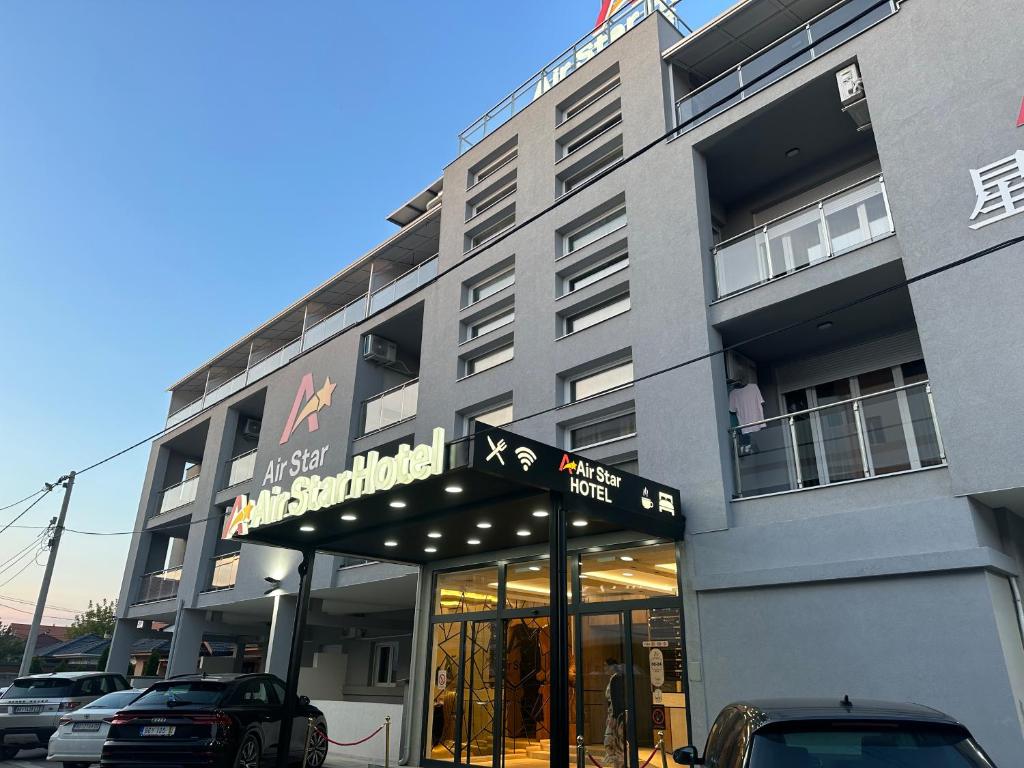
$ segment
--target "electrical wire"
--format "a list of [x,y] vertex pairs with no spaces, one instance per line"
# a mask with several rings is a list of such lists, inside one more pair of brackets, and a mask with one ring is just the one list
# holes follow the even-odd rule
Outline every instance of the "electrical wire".
[[[72,609],[52,604],[48,604],[44,606],[46,609],[76,614],[85,613],[85,609]],[[0,595],[0,600],[4,600],[27,605],[35,607],[36,601],[19,598],[9,595]]]
[[6,525],[2,528],[0,528],[0,535],[7,530],[18,520],[34,507],[54,489],[55,485],[47,485],[36,499],[17,515]]
[[49,535],[50,526],[46,526],[41,533],[34,538],[26,547],[0,564],[0,575],[20,561],[32,550],[36,548],[41,541]]
[[44,487],[15,502],[13,502],[4,506],[0,507],[0,512],[5,511],[11,508],[19,505],[27,501],[40,494],[44,493],[47,489]]
[[[33,615],[34,611],[23,610],[23,609],[0,602],[0,607],[5,608],[9,610],[28,615]],[[69,617],[63,616],[57,616],[50,614],[45,614],[44,612],[43,616],[50,619],[62,621],[67,621]]]

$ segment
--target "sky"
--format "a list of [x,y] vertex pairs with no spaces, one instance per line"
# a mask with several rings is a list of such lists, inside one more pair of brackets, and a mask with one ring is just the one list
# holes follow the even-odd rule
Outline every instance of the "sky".
[[[245,0],[142,2],[134,0],[6,0],[0,4],[0,336],[0,507],[160,430],[169,404],[166,387],[394,232],[384,217],[439,176],[456,154],[458,133],[592,27],[601,0],[435,0],[260,2]],[[131,536],[87,536],[67,532],[63,538],[46,612],[46,623],[66,623],[91,600],[117,598]],[[150,449],[146,445],[77,478],[66,524],[82,531],[131,531]],[[0,536],[0,621],[30,621],[46,554],[30,547],[61,504],[58,488]],[[694,28],[730,5],[726,0],[680,0],[680,15]],[[22,504],[0,513],[1,528],[24,508]]]

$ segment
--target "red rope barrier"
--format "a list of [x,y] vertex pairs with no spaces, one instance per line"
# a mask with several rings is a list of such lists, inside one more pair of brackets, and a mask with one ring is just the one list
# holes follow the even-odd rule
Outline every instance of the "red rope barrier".
[[381,726],[366,737],[360,740],[352,742],[341,742],[333,740],[326,736],[326,733],[324,736],[328,742],[337,746],[344,746],[342,747],[355,746],[367,742],[383,730],[384,726]]
[[642,764],[639,768],[646,768],[651,762],[654,758],[657,753],[658,755],[659,749],[655,748],[652,752],[647,761]]
[[595,760],[592,754],[588,753],[587,756],[589,760],[593,763],[596,768],[603,768],[603,766]]

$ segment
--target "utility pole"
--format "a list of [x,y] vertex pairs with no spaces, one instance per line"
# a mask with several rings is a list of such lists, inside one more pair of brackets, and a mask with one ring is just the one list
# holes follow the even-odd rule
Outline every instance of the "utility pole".
[[50,584],[67,512],[76,472],[72,471],[61,480],[65,490],[53,537],[50,542],[48,559],[40,589],[39,597],[26,643],[23,657],[19,671],[19,677],[28,674],[34,654]]

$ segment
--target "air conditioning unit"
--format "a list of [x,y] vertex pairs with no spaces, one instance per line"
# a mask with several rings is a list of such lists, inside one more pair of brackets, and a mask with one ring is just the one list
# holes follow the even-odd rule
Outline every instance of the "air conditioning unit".
[[747,357],[733,350],[728,350],[725,355],[726,378],[730,382],[739,383],[741,382],[745,384],[757,381],[757,371],[756,364]]
[[364,360],[378,364],[385,365],[389,365],[395,363],[397,359],[397,344],[376,334],[368,334],[364,339],[364,347],[363,356]]
[[844,107],[864,97],[864,85],[858,65],[854,63],[838,71],[836,76],[840,99]]
[[245,418],[242,423],[242,427],[241,432],[242,436],[248,439],[255,440],[259,438],[261,427],[261,420],[253,418]]

